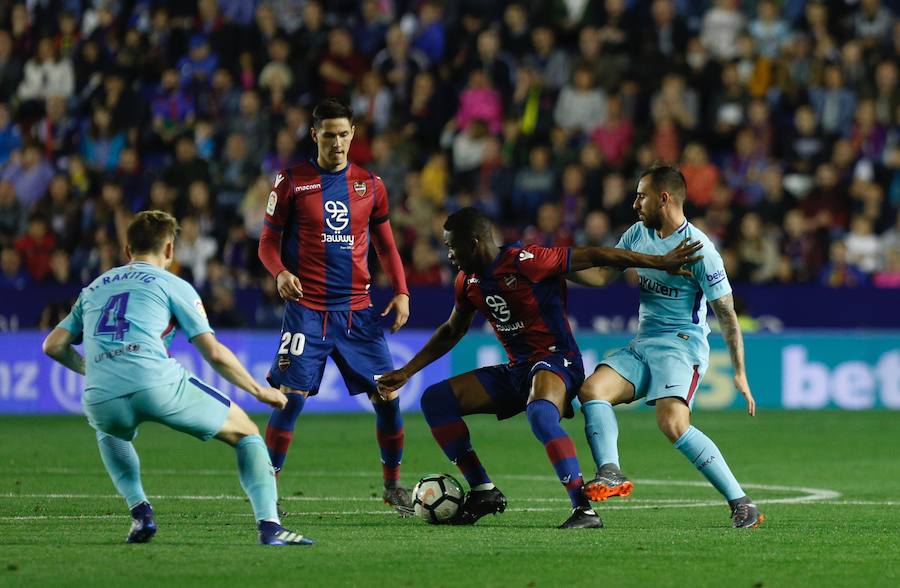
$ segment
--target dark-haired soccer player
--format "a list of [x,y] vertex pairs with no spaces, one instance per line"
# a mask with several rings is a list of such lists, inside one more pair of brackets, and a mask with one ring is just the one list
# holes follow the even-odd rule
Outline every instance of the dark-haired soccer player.
[[[44,339],[43,351],[68,368],[86,376],[82,404],[91,426],[95,429],[102,460],[117,490],[125,498],[133,519],[127,543],[148,543],[157,530],[154,514],[142,487],[139,458],[131,442],[141,422],[156,421],[205,441],[213,437],[235,447],[241,484],[250,499],[258,524],[260,543],[270,545],[310,545],[312,540],[281,527],[276,507],[277,493],[273,469],[256,426],[238,405],[185,370],[166,350],[180,327],[209,364],[223,377],[267,404],[282,408],[288,401],[280,391],[257,384],[231,351],[216,339],[199,296],[191,285],[166,270],[173,261],[177,222],[171,215],[160,211],[145,211],[137,214],[127,228],[128,264],[108,270],[83,289],[69,315]],[[72,345],[84,339],[84,358]]]
[[[715,443],[689,422],[696,390],[708,366],[709,348],[707,339],[706,306],[709,299],[719,321],[731,356],[735,385],[747,402],[749,415],[755,415],[755,403],[746,377],[742,337],[729,284],[722,259],[706,235],[686,220],[683,210],[687,186],[681,172],[671,166],[656,166],[641,174],[633,207],[640,220],[627,230],[617,244],[618,249],[648,254],[660,254],[687,237],[703,244],[704,258],[688,266],[687,275],[672,275],[652,269],[639,269],[640,291],[639,331],[629,345],[603,360],[583,385],[579,394],[586,423],[586,433],[597,468],[597,477],[584,486],[587,496],[593,500],[629,495],[634,484],[620,472],[617,444],[618,428],[612,406],[640,399],[655,407],[659,429],[727,500],[731,510],[732,525],[737,528],[757,527],[765,518],[746,495],[729,468]],[[575,276],[573,280],[586,285],[602,286],[613,277],[610,269],[589,269]]]
[[560,425],[560,419],[584,379],[582,359],[567,320],[565,274],[595,266],[637,266],[679,272],[682,264],[696,262],[699,245],[683,243],[663,256],[637,254],[611,248],[550,248],[514,245],[500,248],[493,242],[490,221],[474,208],[464,208],[449,216],[443,228],[449,259],[460,268],[455,283],[455,305],[448,320],[436,329],[429,341],[405,366],[379,378],[379,392],[390,395],[417,372],[449,351],[464,336],[478,310],[491,323],[510,360],[508,364],[481,368],[429,386],[421,399],[422,410],[435,438],[451,461],[455,462],[471,487],[455,523],[474,524],[481,516],[505,511],[506,499],[490,480],[472,447],[463,416],[478,413],[494,414],[501,420],[525,411],[533,432],[544,445],[558,477],[568,492],[574,512],[560,528],[602,528],[602,520],[591,508],[582,488],[582,477],[572,441]]
[[[287,408],[273,412],[266,430],[266,441],[276,472],[283,467],[296,421],[308,396],[317,394],[328,356],[335,362],[351,395],[366,393],[372,401],[376,416],[376,435],[381,451],[385,501],[404,515],[413,512],[409,492],[400,486],[400,469],[404,440],[403,422],[396,394],[383,399],[376,393],[376,376],[393,370],[393,363],[378,320],[393,310],[396,314],[390,332],[397,332],[409,318],[409,299],[402,263],[393,238],[388,215],[388,198],[383,180],[346,159],[355,130],[351,108],[330,98],[314,107],[311,135],[317,146],[317,158],[278,172],[269,197],[259,249],[259,258],[277,282],[277,290],[286,303],[279,345],[267,379],[289,395]],[[369,295],[370,277],[367,264],[370,239],[396,294],[381,314],[372,307]]]

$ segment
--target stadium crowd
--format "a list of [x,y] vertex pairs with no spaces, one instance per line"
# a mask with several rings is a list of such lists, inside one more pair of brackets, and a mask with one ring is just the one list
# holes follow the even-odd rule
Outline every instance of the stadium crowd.
[[[636,218],[631,206],[638,173],[655,161],[678,162],[688,182],[688,217],[718,243],[734,282],[900,287],[900,22],[896,0],[533,0],[529,1],[267,0],[33,0],[0,5],[0,288],[82,284],[123,260],[124,228],[133,212],[150,208],[172,211],[184,226],[176,251],[178,270],[206,295],[216,325],[279,324],[280,309],[274,285],[257,260],[256,247],[274,174],[313,152],[308,132],[312,105],[328,96],[348,101],[358,117],[350,159],[380,175],[388,188],[394,229],[411,286],[450,284],[451,272],[441,252],[441,227],[448,212],[473,204],[495,219],[505,239],[552,245],[611,245]],[[261,288],[266,303],[251,322],[235,302],[234,288]]]

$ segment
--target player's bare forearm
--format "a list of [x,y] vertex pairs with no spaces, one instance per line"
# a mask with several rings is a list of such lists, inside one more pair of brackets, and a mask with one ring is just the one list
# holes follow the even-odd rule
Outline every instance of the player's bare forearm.
[[56,326],[51,332],[44,341],[42,347],[44,352],[53,359],[71,370],[83,375],[85,374],[85,361],[83,356],[74,348],[72,344],[75,340],[74,335],[65,329]]
[[451,350],[467,332],[467,328],[461,331],[452,327],[448,321],[444,323],[436,329],[426,344],[403,368],[407,375],[411,376],[441,357]]
[[718,320],[723,337],[726,342],[735,374],[745,374],[743,338],[737,315],[734,308],[733,296],[728,294],[712,302],[711,304]]
[[657,269],[688,276],[692,275],[681,267],[701,260],[701,256],[695,255],[703,245],[699,242],[689,243],[687,238],[675,248],[664,255],[652,255],[625,250],[620,248],[598,247],[577,247],[572,249],[570,264],[570,272],[576,272],[593,267],[611,267],[619,269],[630,267],[637,267]]
[[621,272],[614,268],[597,267],[570,273],[566,275],[567,279],[582,286],[593,287],[603,287],[613,282],[619,276]]
[[258,398],[262,392],[262,387],[253,378],[230,349],[221,343],[210,333],[205,333],[194,337],[191,341],[198,349],[205,359],[215,371],[231,383]]

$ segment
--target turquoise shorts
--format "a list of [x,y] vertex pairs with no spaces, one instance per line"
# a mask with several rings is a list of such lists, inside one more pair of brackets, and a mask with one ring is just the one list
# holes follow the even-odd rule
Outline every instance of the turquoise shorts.
[[84,404],[83,408],[91,426],[99,431],[127,441],[133,440],[137,434],[138,424],[147,421],[157,422],[205,441],[217,434],[225,423],[231,403],[225,395],[188,373],[180,381],[163,387],[147,389],[94,404]]
[[607,365],[632,384],[635,390],[634,400],[644,399],[647,405],[654,405],[658,399],[668,397],[681,397],[691,408],[698,387],[708,366],[709,348],[705,337],[698,341],[696,336],[672,333],[646,337],[638,337],[631,341],[628,346],[617,351],[602,360],[598,365]]

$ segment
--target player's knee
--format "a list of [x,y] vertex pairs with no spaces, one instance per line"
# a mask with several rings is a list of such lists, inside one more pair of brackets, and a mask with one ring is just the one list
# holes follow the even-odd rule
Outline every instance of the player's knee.
[[579,401],[583,404],[590,401],[603,400],[612,403],[615,399],[608,389],[600,385],[590,377],[589,379],[584,382],[580,388],[578,394]]
[[672,415],[662,415],[658,414],[657,423],[660,431],[673,443],[678,440],[690,425],[681,421],[683,420]]
[[420,400],[420,407],[427,421],[431,415],[444,414],[454,411],[458,411],[458,405],[451,387],[447,379],[427,387]]

